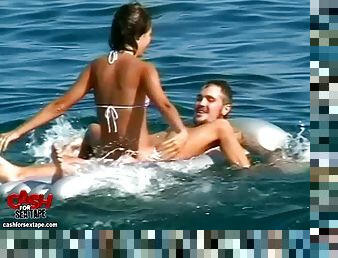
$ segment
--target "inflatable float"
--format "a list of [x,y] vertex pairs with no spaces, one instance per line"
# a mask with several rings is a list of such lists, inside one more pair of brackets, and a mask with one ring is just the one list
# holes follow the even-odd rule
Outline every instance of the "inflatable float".
[[[51,177],[29,178],[31,179],[10,182],[0,185],[0,195],[5,197],[13,193],[19,194],[21,190],[25,190],[28,193],[33,194],[44,194],[52,193],[55,198],[60,199],[66,199],[90,191],[93,181],[93,172],[91,176],[87,174],[76,175],[65,177],[51,185]],[[283,147],[290,135],[279,127],[261,119],[247,118],[238,118],[229,120],[234,127],[241,131],[245,141],[245,147],[251,152],[257,153],[263,156],[276,150]],[[177,171],[182,171],[182,167],[189,165],[191,170],[191,165],[195,168],[205,168],[211,165],[224,163],[225,159],[221,151],[217,147],[197,157],[187,160],[174,161],[170,162],[174,167],[178,168]],[[100,177],[108,175],[101,173]],[[157,169],[161,169],[161,165],[159,164]],[[164,163],[168,164],[168,162],[156,162],[159,163]]]

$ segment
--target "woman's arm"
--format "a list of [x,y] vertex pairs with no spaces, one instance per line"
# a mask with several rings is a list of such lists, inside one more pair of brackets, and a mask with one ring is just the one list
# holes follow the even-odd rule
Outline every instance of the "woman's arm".
[[144,70],[142,75],[143,83],[147,95],[159,109],[162,114],[166,119],[172,128],[176,135],[168,140],[162,143],[159,149],[160,149],[162,153],[162,157],[169,159],[174,157],[178,153],[180,149],[185,143],[188,137],[188,133],[186,128],[183,123],[176,108],[172,105],[163,91],[160,81],[158,73],[155,67],[151,64],[147,63]]
[[167,120],[169,124],[176,133],[180,133],[181,131],[186,129],[175,107],[171,104],[169,100],[163,91],[157,71],[155,67],[151,64],[147,63],[144,71],[143,72],[143,80],[147,95],[155,105],[156,105]]
[[92,70],[92,66],[90,63],[80,75],[77,80],[71,88],[62,96],[55,100],[50,103],[34,116],[30,119],[15,129],[11,131],[6,133],[0,134],[0,152],[5,151],[7,147],[10,142],[18,139],[28,132],[58,117],[64,113],[73,105],[79,101],[89,91],[91,87]]

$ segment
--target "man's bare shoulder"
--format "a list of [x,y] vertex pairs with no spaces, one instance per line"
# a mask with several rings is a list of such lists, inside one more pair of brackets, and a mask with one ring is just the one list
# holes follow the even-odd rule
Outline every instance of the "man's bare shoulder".
[[184,124],[185,126],[188,130],[194,128],[198,127],[200,125],[196,125],[192,123],[186,123]]

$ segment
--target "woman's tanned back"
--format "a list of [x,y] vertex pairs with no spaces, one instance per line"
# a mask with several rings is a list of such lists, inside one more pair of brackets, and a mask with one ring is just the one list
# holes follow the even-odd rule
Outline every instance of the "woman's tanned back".
[[[95,104],[100,105],[127,106],[131,107],[144,105],[146,98],[145,90],[143,84],[142,76],[145,71],[143,61],[126,53],[120,55],[117,61],[112,64],[107,63],[107,57],[103,57],[96,60],[93,64],[93,84],[95,99]],[[102,143],[107,144],[114,141],[123,142],[124,147],[134,149],[138,149],[140,136],[147,133],[146,126],[146,108],[128,108],[118,109],[117,133],[112,134],[108,132],[107,124],[105,116],[105,108],[97,108],[99,122],[102,126]]]

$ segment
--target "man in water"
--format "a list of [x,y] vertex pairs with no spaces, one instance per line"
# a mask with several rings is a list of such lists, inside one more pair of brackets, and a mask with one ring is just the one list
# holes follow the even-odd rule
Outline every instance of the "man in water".
[[[240,167],[250,167],[250,163],[245,155],[245,151],[239,143],[243,141],[240,132],[235,133],[227,119],[232,107],[232,95],[230,87],[226,81],[213,80],[207,82],[202,88],[196,99],[195,105],[194,126],[188,128],[189,137],[184,147],[177,153],[176,147],[166,140],[173,136],[174,132],[161,132],[153,135],[154,142],[163,159],[188,159],[192,157],[197,156],[214,147],[220,146],[225,156]],[[0,181],[12,181],[34,176],[54,176],[54,180],[64,176],[65,166],[69,168],[69,164],[81,162],[81,159],[69,157],[63,157],[64,153],[53,146],[52,151],[52,157],[54,164],[47,164],[35,166],[19,167],[12,164],[0,157]]]
[[[188,128],[189,138],[185,146],[175,158],[182,159],[186,159],[200,155],[211,148],[219,146],[222,147],[222,142],[220,138],[225,137],[232,136],[233,140],[233,145],[243,142],[242,136],[239,130],[235,133],[227,120],[232,108],[232,92],[230,86],[226,81],[216,80],[212,80],[207,82],[201,89],[200,93],[196,97],[194,112],[195,111],[193,122],[195,123]],[[160,151],[165,150],[163,155],[166,156],[169,151],[166,145],[161,146],[160,142],[164,141],[163,137],[170,137],[171,133],[161,132],[154,135],[160,138],[160,141],[158,150]],[[225,153],[227,157],[239,154],[236,152],[244,152],[243,148],[238,148],[232,153]],[[242,162],[246,163],[245,158],[241,157],[243,159]],[[226,128],[230,130],[226,131],[221,131]],[[207,142],[207,144],[202,144],[201,141]],[[223,146],[223,151],[226,152],[225,146]],[[217,132],[217,136],[211,135]]]

